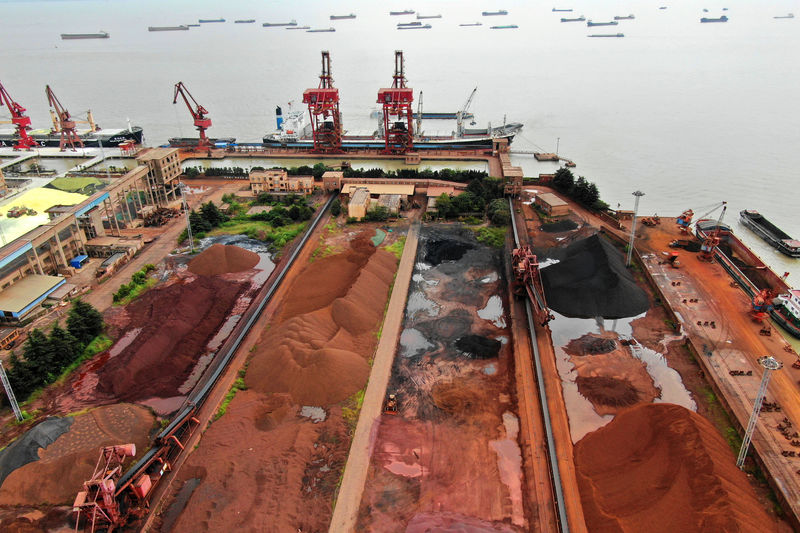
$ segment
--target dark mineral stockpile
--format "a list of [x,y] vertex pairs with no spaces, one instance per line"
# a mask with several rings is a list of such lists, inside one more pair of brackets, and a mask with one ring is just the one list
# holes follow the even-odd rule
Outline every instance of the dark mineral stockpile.
[[645,312],[649,306],[647,295],[635,282],[625,266],[623,255],[611,244],[596,234],[585,239],[577,241],[565,248],[549,250],[547,255],[560,261],[543,269],[541,273],[545,292],[549,306],[557,312],[569,317],[582,318],[601,317],[611,319],[635,316]]
[[732,451],[710,422],[690,410],[672,404],[641,404],[622,411],[606,426],[587,435],[575,447],[575,461],[582,502],[588,530],[594,532],[624,533],[643,532],[746,532],[771,531],[773,522],[763,510],[744,473],[737,469]]

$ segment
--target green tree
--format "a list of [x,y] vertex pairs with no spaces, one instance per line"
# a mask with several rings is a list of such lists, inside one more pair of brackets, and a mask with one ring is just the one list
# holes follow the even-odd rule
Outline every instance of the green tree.
[[102,332],[104,326],[102,314],[90,304],[78,299],[73,302],[72,307],[69,312],[67,320],[67,331],[82,344],[87,345],[98,335]]
[[367,221],[386,221],[389,216],[389,211],[387,207],[379,205],[371,209],[367,212],[365,217]]
[[301,217],[301,213],[300,209],[297,205],[293,205],[289,208],[288,212],[289,218],[290,218],[294,221],[299,221]]
[[574,177],[571,171],[565,167],[561,167],[556,172],[553,179],[553,184],[560,192],[570,193],[574,184]]
[[213,228],[209,222],[199,213],[193,210],[189,214],[189,220],[194,234],[200,233],[204,233],[209,231]]
[[33,370],[30,364],[25,360],[18,357],[15,352],[11,352],[8,360],[9,368],[8,376],[16,396],[20,399],[25,398],[39,386],[43,383],[39,377]]
[[475,206],[477,198],[471,191],[466,191],[453,198],[452,203],[454,211],[459,214],[469,212],[476,211]]
[[54,355],[56,369],[55,373],[57,373],[70,364],[78,357],[82,349],[81,343],[68,331],[56,324],[51,331],[48,340],[51,350]]
[[327,171],[332,170],[332,168],[326,166],[324,163],[321,162],[314,165],[312,170],[312,174],[315,180],[320,180],[323,174]]
[[341,202],[337,197],[331,204],[331,215],[335,217],[338,217],[341,213],[342,211],[342,207]]
[[507,201],[501,198],[499,198],[491,201],[487,209],[487,213],[491,222],[496,225],[506,225],[510,223],[511,215]]
[[37,376],[41,383],[46,381],[47,376],[53,376],[56,357],[52,350],[48,338],[42,331],[37,328],[31,331],[23,348],[23,354],[24,358],[32,372]]
[[443,193],[436,199],[435,203],[438,215],[441,217],[446,218],[450,217],[453,212],[453,202],[450,196],[445,193]]
[[200,214],[205,221],[213,228],[218,226],[227,220],[227,216],[222,213],[213,202],[209,201],[201,206]]

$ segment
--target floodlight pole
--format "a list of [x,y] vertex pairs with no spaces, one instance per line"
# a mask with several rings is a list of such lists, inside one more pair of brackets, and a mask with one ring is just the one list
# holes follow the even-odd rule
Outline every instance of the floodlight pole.
[[0,361],[0,377],[8,399],[14,413],[18,421],[22,421],[24,418],[22,414],[8,378],[5,369]]
[[185,184],[179,181],[179,188],[182,200],[183,207],[186,217],[187,229],[187,233],[190,244],[190,253],[194,253],[193,243],[193,239],[190,220],[190,213],[184,192]]
[[626,263],[626,267],[630,267],[633,251],[637,218],[639,201],[640,197],[644,196],[644,193],[638,190],[632,193],[635,197],[635,202],[633,218],[632,222],[630,238],[628,247],[628,251]]
[[742,470],[754,430],[757,423],[759,414],[770,378],[772,371],[782,369],[783,363],[772,356],[763,356],[758,359],[759,364],[765,369],[762,378],[761,383],[756,396],[752,412],[737,459],[736,466]]

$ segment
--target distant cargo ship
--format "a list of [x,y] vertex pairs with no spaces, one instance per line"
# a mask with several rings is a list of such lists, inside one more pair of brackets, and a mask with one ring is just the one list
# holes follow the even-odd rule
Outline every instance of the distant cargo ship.
[[178,26],[149,26],[147,30],[151,32],[168,31],[185,31],[189,30],[189,26],[185,25],[180,25]]
[[344,15],[330,15],[330,20],[336,20],[355,19],[357,15],[350,13],[352,14]]
[[310,28],[310,26],[289,26],[284,29],[288,30],[309,30]]
[[777,16],[772,17],[775,19],[793,19],[794,17],[793,13],[788,13],[787,15]]
[[505,10],[500,10],[496,11],[484,11],[482,12],[482,16],[497,16],[506,15],[509,13]]
[[199,19],[198,22],[201,23],[223,23],[227,21],[223,18],[219,18],[217,19]]
[[614,26],[620,24],[616,21],[602,22],[592,22],[590,19],[587,23],[588,28],[589,27],[602,26]]
[[700,20],[701,23],[711,23],[722,22],[726,22],[728,21],[728,17],[724,15],[718,18],[714,18],[702,17]]
[[588,35],[588,37],[595,38],[611,37],[612,38],[620,38],[624,37],[624,33],[618,33],[614,34],[594,34]]
[[519,25],[510,24],[512,25],[501,25],[491,26],[490,29],[517,29]]
[[417,14],[416,17],[418,20],[427,19],[438,19],[442,18],[442,14],[432,15],[427,15]]
[[200,24],[197,24],[193,23],[191,24],[186,24],[186,26],[191,27],[200,27]]
[[552,10],[552,12],[572,12],[573,10],[572,8],[568,8],[562,9],[553,7]]
[[297,22],[294,19],[289,22],[282,22],[276,23],[266,22],[261,25],[264,27],[272,27],[293,26],[297,26]]
[[234,23],[239,24],[245,24],[254,23],[257,21],[254,19],[238,19],[240,20],[235,20]]
[[409,26],[421,26],[422,24],[422,22],[416,21],[412,22],[398,23],[397,24],[398,27]]
[[429,24],[423,24],[425,25],[404,26],[398,26],[397,29],[400,30],[423,29],[430,29],[433,27]]
[[104,39],[109,38],[109,33],[102,31],[98,33],[76,34],[69,34],[65,33],[61,35],[62,40],[81,39]]
[[478,26],[482,26],[482,23],[478,22],[473,22],[475,23],[463,23],[459,24],[459,26],[464,27]]
[[[143,141],[143,129],[137,125],[124,129],[98,129],[94,132],[87,130],[77,132],[86,147],[97,147],[102,143],[102,147],[116,147],[123,143],[131,141],[141,145]],[[49,129],[38,129],[28,131],[29,136],[34,139],[39,147],[59,147],[62,135]],[[0,131],[0,147],[11,147],[15,145],[17,137],[14,130]]]
[[586,20],[585,17],[581,16],[582,17],[572,18],[561,18],[561,23],[568,22],[581,22]]
[[623,20],[631,20],[635,19],[635,16],[632,14],[625,16],[614,16],[614,20],[618,20],[616,21]]
[[800,257],[800,241],[794,239],[770,222],[756,210],[744,210],[740,212],[740,221],[758,235],[764,240],[784,254],[791,257]]
[[407,15],[411,15],[415,13],[415,11],[413,10],[404,10],[402,11],[390,11],[389,14],[390,16]]
[[334,32],[336,31],[336,29],[332,27],[328,28],[326,28],[312,29],[306,30],[306,32],[313,33]]

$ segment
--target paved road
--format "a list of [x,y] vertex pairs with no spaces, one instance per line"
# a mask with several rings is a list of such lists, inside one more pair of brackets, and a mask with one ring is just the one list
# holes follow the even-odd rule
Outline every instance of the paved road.
[[420,226],[419,222],[414,222],[410,228],[397,272],[382,330],[382,335],[376,350],[370,377],[350,450],[329,531],[334,532],[350,532],[355,530],[358,513],[371,459],[372,449],[379,426],[383,404],[404,316],[407,294],[415,261]]

